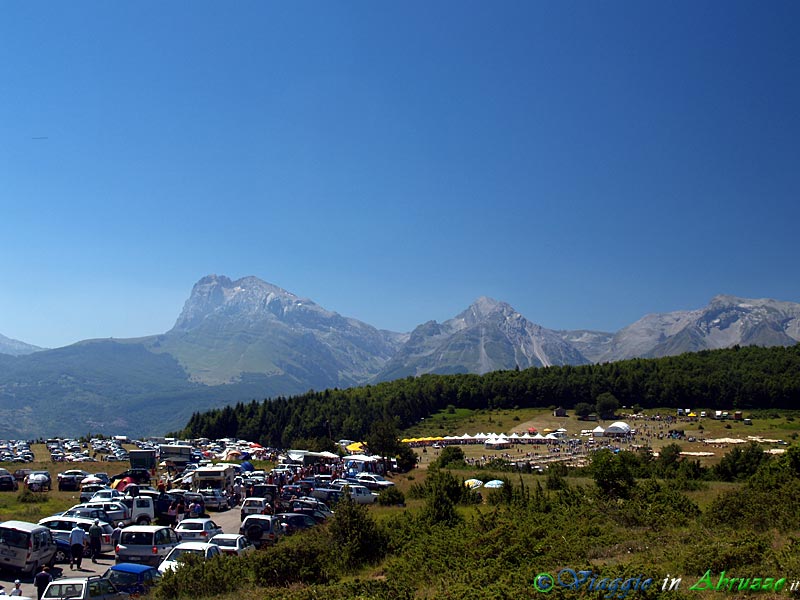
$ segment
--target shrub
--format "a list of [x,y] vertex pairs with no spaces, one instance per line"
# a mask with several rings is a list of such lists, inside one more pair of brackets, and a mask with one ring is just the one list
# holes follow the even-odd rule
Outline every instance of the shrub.
[[334,560],[342,570],[356,570],[364,563],[377,561],[382,557],[385,543],[375,521],[370,515],[366,506],[354,502],[347,496],[343,501],[338,504],[336,512],[329,525],[328,530],[330,534],[332,546],[335,550]]
[[49,500],[49,494],[40,492],[31,492],[29,489],[25,488],[18,493],[18,502],[25,504],[44,503]]
[[393,486],[381,491],[377,499],[378,503],[384,506],[388,506],[405,505],[405,497],[402,491]]
[[429,468],[448,468],[446,467],[463,468],[465,464],[464,460],[465,456],[463,450],[457,446],[447,446],[442,451],[439,457],[431,464]]

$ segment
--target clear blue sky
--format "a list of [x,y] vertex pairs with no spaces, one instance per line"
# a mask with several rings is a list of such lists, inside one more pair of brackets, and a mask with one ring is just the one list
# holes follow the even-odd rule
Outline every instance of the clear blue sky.
[[0,14],[0,334],[50,348],[93,337],[132,337],[170,329],[194,283],[205,274],[254,275],[343,314],[389,330],[406,331],[429,319],[447,320],[483,294],[509,303],[529,319],[546,327],[617,330],[647,313],[701,307],[717,293],[800,301],[798,233],[800,217],[800,2],[715,1],[329,2],[3,2]]

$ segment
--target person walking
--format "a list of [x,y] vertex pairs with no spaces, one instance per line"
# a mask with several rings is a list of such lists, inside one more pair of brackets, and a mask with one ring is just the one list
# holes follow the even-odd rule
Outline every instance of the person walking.
[[111,537],[111,541],[112,545],[115,549],[119,542],[121,535],[122,530],[124,526],[123,522],[118,522],[117,525],[112,532]]
[[71,550],[70,569],[73,570],[75,565],[79,571],[81,568],[83,555],[87,540],[86,532],[76,523],[69,535],[69,542]]
[[92,562],[97,564],[97,559],[101,552],[101,540],[103,531],[99,524],[99,519],[95,519],[93,524],[89,529],[89,544]]
[[47,565],[43,565],[40,571],[34,578],[34,585],[37,590],[37,596],[38,600],[42,600],[41,599],[48,585],[53,579],[49,572],[49,568]]

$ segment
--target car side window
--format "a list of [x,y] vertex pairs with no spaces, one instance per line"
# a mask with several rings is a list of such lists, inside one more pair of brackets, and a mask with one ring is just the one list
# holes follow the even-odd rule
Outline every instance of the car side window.
[[176,533],[172,530],[169,530],[170,540],[172,543],[176,543],[178,542],[178,538]]
[[165,530],[160,530],[155,533],[155,545],[161,545],[167,543],[168,540],[166,534]]

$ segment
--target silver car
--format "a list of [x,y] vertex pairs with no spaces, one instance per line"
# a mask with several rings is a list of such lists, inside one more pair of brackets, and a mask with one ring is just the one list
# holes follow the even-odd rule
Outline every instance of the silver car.
[[145,564],[157,567],[170,551],[174,547],[181,543],[177,533],[169,527],[163,526],[132,526],[122,530],[119,542],[116,548],[116,563],[129,562]]

